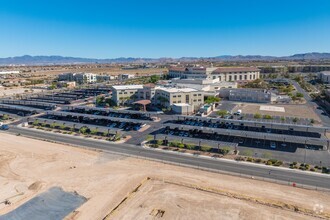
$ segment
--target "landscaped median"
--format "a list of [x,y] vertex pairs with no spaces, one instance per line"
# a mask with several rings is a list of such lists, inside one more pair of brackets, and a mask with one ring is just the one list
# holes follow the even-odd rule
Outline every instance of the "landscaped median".
[[80,127],[79,129],[72,126],[56,123],[50,123],[40,122],[37,120],[33,121],[35,122],[29,122],[28,128],[33,128],[46,131],[76,136],[79,136],[103,140],[114,142],[122,141],[128,138],[127,136],[122,136],[118,131],[114,134],[109,132],[102,132],[97,129],[98,128],[91,129],[87,126]]
[[162,150],[166,150],[179,152],[184,153],[188,153],[196,155],[201,155],[213,157],[219,157],[228,159],[232,159],[237,161],[241,161],[259,164],[263,164],[267,166],[271,166],[288,168],[293,169],[298,169],[302,171],[308,171],[322,173],[326,174],[330,174],[330,168],[318,166],[314,166],[304,163],[300,163],[300,164],[296,162],[290,163],[275,159],[268,159],[256,158],[249,156],[239,156],[237,152],[230,149],[232,148],[224,146],[216,148],[205,145],[199,146],[195,144],[183,143],[177,141],[173,141],[169,142],[167,140],[159,139],[152,139],[152,137],[148,137],[146,141],[144,142],[145,146],[152,148],[157,148]]
[[155,139],[157,140],[149,140],[145,143],[148,147],[155,148],[159,148],[165,150],[167,150],[176,151],[184,153],[189,153],[203,155],[217,157],[222,157],[226,155],[233,154],[235,154],[235,152],[231,152],[230,147],[222,146],[224,147],[214,148],[210,147],[212,146],[203,145],[199,145],[187,143],[183,143],[175,141],[168,142],[167,140],[159,140]]

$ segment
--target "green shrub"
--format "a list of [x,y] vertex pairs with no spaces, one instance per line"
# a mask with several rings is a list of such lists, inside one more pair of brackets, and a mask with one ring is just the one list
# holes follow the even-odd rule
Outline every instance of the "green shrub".
[[179,143],[177,142],[170,142],[169,146],[172,147],[177,147]]
[[195,145],[191,144],[185,144],[185,148],[193,150],[195,147]]
[[284,163],[283,162],[278,160],[275,164],[272,165],[276,166],[280,166]]
[[150,146],[150,147],[154,148],[158,148],[160,146],[157,144],[152,144],[148,146]]
[[102,136],[107,137],[108,135],[108,133],[107,132],[103,132],[102,135]]
[[90,132],[90,134],[95,135],[97,135],[98,131],[97,129],[92,129]]
[[296,165],[297,165],[297,162],[294,162],[291,164]]
[[245,158],[240,156],[238,156],[234,158],[236,159],[234,160],[239,161],[245,161]]
[[79,130],[80,133],[82,134],[86,134],[87,132],[87,127],[81,127]]
[[275,159],[271,159],[268,161],[270,161],[274,164],[278,162],[279,161]]
[[257,113],[254,115],[255,120],[256,119],[260,119],[262,117],[261,114]]
[[201,149],[201,151],[208,152],[212,150],[212,148],[208,146],[202,146]]
[[248,157],[246,161],[251,162],[253,162],[253,158],[249,157]]
[[179,148],[184,148],[186,146],[182,143],[178,143],[177,146]]
[[224,147],[220,149],[220,153],[224,155],[227,155],[230,151],[231,150],[230,147]]
[[264,114],[263,119],[273,119],[273,117],[269,115],[265,115]]
[[272,165],[272,163],[269,159],[266,163],[266,165]]
[[259,163],[263,162],[262,161],[262,159],[258,158],[254,160],[254,162]]

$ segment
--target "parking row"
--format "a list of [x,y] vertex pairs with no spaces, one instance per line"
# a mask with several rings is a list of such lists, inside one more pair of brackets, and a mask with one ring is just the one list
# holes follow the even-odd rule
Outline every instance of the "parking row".
[[121,118],[130,119],[141,120],[152,121],[156,119],[156,118],[141,112],[131,111],[133,112],[127,111],[120,111],[109,109],[100,108],[86,107],[79,106],[73,107],[74,106],[69,106],[62,109],[67,112],[68,112],[84,114],[93,115],[106,116],[116,118]]
[[188,119],[184,120],[175,120],[174,123],[179,124],[202,127],[217,128],[222,129],[237,130],[248,131],[266,133],[282,134],[286,135],[299,136],[307,137],[320,138],[322,134],[315,132],[298,131],[291,129],[285,130],[273,128],[266,128],[265,126],[257,127],[247,126],[243,124],[237,125],[233,123],[227,122],[212,122],[212,120],[206,121],[201,121],[197,119]]
[[42,112],[42,110],[34,108],[23,106],[10,105],[4,104],[0,104],[0,111],[16,115],[21,116],[27,116],[36,114],[40,112]]
[[5,99],[1,100],[0,99],[0,103],[3,104],[11,105],[22,106],[33,108],[41,109],[46,110],[54,110],[57,106],[53,104],[41,102],[33,101],[15,100],[10,100]]
[[271,118],[269,119],[260,118],[260,119],[255,118],[255,115],[253,114],[243,114],[239,116],[235,115],[233,117],[234,119],[238,119],[239,120],[244,118],[244,120],[248,120],[264,122],[282,123],[291,124],[307,125],[311,125],[311,122],[312,120],[308,118],[289,117],[277,116],[271,116]]
[[72,122],[87,124],[93,125],[102,126],[110,128],[114,128],[123,130],[128,131],[137,131],[146,125],[147,124],[137,122],[127,121],[121,121],[110,118],[99,118],[91,117],[80,115],[69,115],[71,114],[66,115],[54,114],[49,113],[43,116],[42,117],[42,118],[58,120]]
[[184,131],[178,128],[174,128],[166,127],[163,132],[163,134],[176,136],[184,138],[195,138],[197,141],[201,139],[206,140],[210,140],[222,142],[227,143],[233,143],[239,146],[252,147],[252,148],[269,149],[281,151],[291,152],[295,152],[299,148],[304,148],[308,149],[319,150],[323,149],[323,146],[311,144],[305,144],[307,145],[302,144],[284,141],[269,140],[247,137],[239,137],[228,134],[228,135],[221,134],[215,133],[207,133],[202,130],[197,129],[185,130]]

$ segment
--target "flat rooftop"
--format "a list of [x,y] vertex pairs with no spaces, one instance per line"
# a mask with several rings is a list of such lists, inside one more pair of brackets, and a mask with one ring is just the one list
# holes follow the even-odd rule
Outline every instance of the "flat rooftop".
[[186,103],[176,103],[172,105],[182,107],[187,107],[192,106],[190,104]]
[[322,71],[321,73],[324,75],[330,75],[330,71]]
[[122,85],[118,86],[112,86],[114,89],[119,90],[123,90],[138,89],[143,89],[143,85]]
[[169,88],[164,87],[160,87],[157,89],[161,90],[171,93],[176,93],[180,92],[184,93],[191,92],[197,92],[198,90],[190,88],[177,88],[173,87]]

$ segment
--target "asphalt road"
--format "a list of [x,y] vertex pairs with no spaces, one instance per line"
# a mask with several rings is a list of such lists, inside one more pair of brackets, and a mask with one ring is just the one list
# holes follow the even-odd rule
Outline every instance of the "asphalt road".
[[291,170],[285,169],[277,169],[273,167],[256,166],[256,165],[232,161],[210,159],[198,156],[194,157],[148,149],[143,148],[139,146],[127,144],[120,144],[110,143],[90,139],[80,138],[52,133],[48,133],[40,131],[24,129],[12,126],[7,132],[16,133],[20,133],[21,135],[65,143],[73,145],[97,149],[117,153],[165,161],[192,166],[238,174],[246,175],[255,177],[264,178],[287,182],[295,182],[297,186],[302,185],[330,189],[330,175],[323,175],[313,174]]
[[310,97],[309,93],[304,90],[297,82],[293,80],[289,80],[295,87],[296,88],[298,92],[303,94],[306,101],[308,105],[312,107],[315,113],[319,116],[322,121],[323,126],[325,126],[329,127],[330,125],[330,117],[327,115],[322,112],[325,112],[321,109],[318,109],[318,107],[321,107],[316,103],[312,101],[314,100]]

